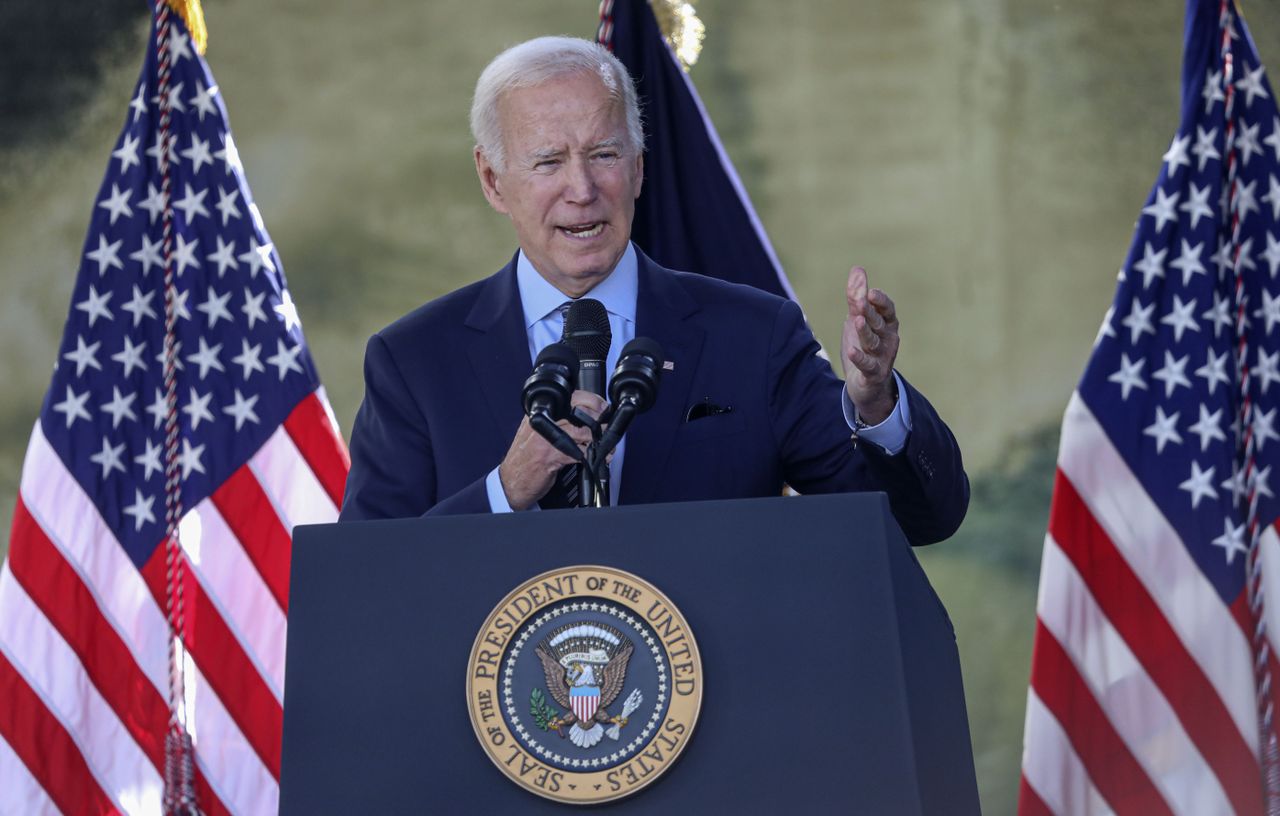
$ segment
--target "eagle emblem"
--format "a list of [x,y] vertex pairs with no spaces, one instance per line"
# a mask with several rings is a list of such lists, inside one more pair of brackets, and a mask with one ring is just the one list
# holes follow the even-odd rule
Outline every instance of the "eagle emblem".
[[633,643],[614,627],[602,622],[579,622],[565,625],[555,630],[536,647],[535,651],[541,662],[549,695],[563,710],[557,715],[536,691],[531,703],[535,720],[545,731],[553,730],[563,738],[567,727],[569,740],[581,748],[593,747],[606,735],[604,725],[611,725],[606,734],[612,739],[618,739],[630,716],[643,700],[639,689],[634,689],[624,702],[622,711],[618,716],[609,715],[608,708],[618,697],[624,686],[628,663],[634,650]]
[[545,799],[567,803],[602,803],[631,795],[665,774],[686,746],[697,721],[703,695],[702,666],[693,634],[677,608],[655,587],[635,575],[606,566],[583,565],[558,568],[528,579],[507,594],[485,621],[472,647],[467,676],[468,709],[476,736],[498,771],[520,787]]

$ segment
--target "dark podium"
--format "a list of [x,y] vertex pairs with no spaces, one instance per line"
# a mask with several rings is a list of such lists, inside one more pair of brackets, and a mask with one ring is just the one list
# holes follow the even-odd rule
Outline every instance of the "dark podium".
[[682,755],[664,776],[629,798],[591,808],[621,813],[789,813],[968,814],[979,808],[957,650],[949,620],[891,515],[883,493],[636,506],[530,514],[462,516],[305,527],[296,530],[292,568],[280,809],[281,814],[566,813],[580,808],[539,798],[508,780],[485,755],[469,720],[465,690],[469,651],[485,619],[510,590],[541,572],[576,564],[599,564],[630,572],[656,586],[680,609],[698,641],[704,677],[700,718]]

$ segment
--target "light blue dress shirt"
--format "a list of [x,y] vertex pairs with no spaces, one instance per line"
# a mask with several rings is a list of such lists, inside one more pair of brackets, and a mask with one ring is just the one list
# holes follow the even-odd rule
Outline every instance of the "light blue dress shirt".
[[[540,275],[522,251],[518,255],[516,272],[531,360],[547,346],[562,339],[563,315],[560,309],[569,299]],[[613,272],[585,295],[602,303],[608,314],[612,337],[605,370],[611,376],[623,347],[634,338],[638,289],[638,261],[634,246],[629,244]],[[900,399],[889,417],[877,425],[862,428],[859,432],[860,439],[876,444],[891,454],[902,451],[910,429],[909,407]],[[487,494],[492,512],[512,512],[500,480],[499,471],[496,466],[486,477]],[[620,477],[625,456],[625,436],[617,446],[610,464],[610,503],[616,506],[620,492]],[[851,429],[855,428],[856,411],[846,391],[842,390],[842,405],[845,418]],[[906,392],[895,371],[899,394]],[[536,502],[530,509],[538,509]]]

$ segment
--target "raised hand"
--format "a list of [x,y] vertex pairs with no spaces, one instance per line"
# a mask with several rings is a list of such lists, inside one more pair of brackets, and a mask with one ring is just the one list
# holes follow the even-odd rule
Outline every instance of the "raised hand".
[[897,397],[892,370],[900,344],[898,320],[893,302],[881,289],[870,289],[866,271],[861,267],[852,267],[846,289],[848,312],[842,335],[842,348],[847,391],[862,421],[872,425],[882,422],[893,411]]

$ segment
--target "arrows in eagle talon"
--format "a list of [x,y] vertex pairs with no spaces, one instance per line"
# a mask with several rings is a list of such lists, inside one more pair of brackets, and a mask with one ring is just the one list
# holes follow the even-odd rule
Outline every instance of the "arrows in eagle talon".
[[621,731],[621,727],[627,723],[630,716],[639,706],[644,700],[639,688],[635,688],[629,695],[624,704],[623,710],[619,716],[614,719],[614,724],[606,731],[606,735],[616,741],[620,739]]

